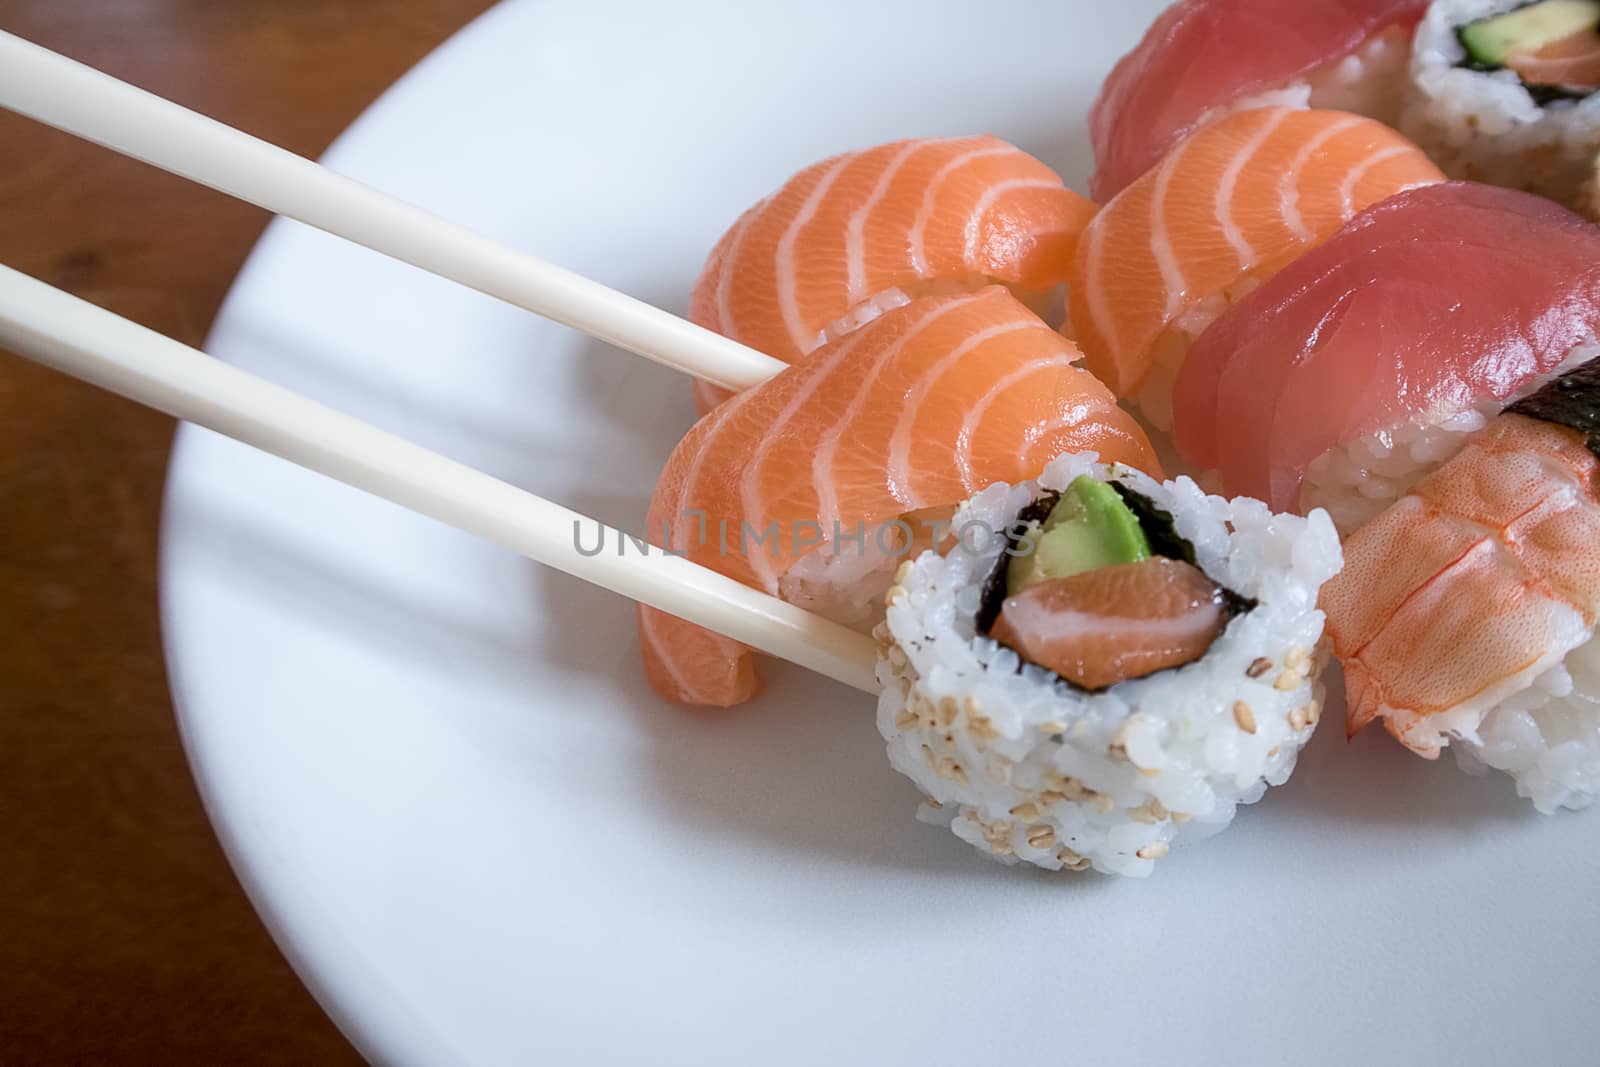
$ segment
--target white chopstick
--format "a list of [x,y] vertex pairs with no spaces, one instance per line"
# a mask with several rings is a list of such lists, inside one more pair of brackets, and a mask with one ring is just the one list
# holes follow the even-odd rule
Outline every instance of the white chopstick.
[[[0,342],[25,356],[149,406],[203,426],[503,546],[530,558],[868,692],[877,692],[874,642],[861,634],[752,589],[707,568],[651,548],[647,555],[630,540],[624,555],[616,551],[622,532],[274,385],[13,270],[0,265]],[[573,539],[580,523],[586,546],[600,529],[606,550],[590,557],[579,553]]]
[[738,391],[756,385],[784,368],[780,361],[572,272],[516,250],[323,167],[315,163],[0,30],[0,106],[20,114],[442,276],[704,380]]

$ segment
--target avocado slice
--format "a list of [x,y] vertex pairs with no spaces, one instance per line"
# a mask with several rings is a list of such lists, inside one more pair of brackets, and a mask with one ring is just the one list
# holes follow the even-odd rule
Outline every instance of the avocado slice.
[[1150,546],[1137,517],[1111,486],[1084,474],[1071,482],[1042,524],[1032,522],[1026,542],[1033,544],[1033,552],[1016,555],[1007,566],[1007,595],[1014,595],[1043,581],[1065,577],[1106,566],[1139,561],[1150,557]]
[[1533,51],[1545,45],[1585,30],[1600,31],[1600,0],[1542,0],[1506,13],[1481,19],[1458,29],[1457,34],[1471,61],[1490,67],[1502,67],[1512,52]]

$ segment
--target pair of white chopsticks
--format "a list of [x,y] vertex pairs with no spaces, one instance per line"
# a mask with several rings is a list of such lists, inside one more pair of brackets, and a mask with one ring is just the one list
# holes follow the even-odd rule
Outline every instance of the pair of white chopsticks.
[[[582,556],[572,544],[573,522],[593,523],[584,516],[290,392],[4,266],[0,266],[0,343],[38,362],[480,536],[537,561],[871,693],[876,691],[873,644],[868,638],[698,565],[660,552]],[[638,300],[465,229],[309,161],[12,35],[0,31],[0,106],[414,265],[715,384],[738,390],[758,384],[783,368],[783,363]],[[621,534],[596,523],[610,544]]]

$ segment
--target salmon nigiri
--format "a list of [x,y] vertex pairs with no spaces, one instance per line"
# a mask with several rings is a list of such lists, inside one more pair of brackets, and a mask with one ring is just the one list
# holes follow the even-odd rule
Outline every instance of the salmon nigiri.
[[[775,377],[723,404],[696,424],[674,450],[657,485],[648,517],[651,539],[738,580],[848,623],[867,627],[881,613],[881,598],[900,559],[942,539],[938,526],[961,500],[996,481],[1021,481],[1064,452],[1096,452],[1103,459],[1150,472],[1157,466],[1147,438],[1101,383],[1080,367],[1078,350],[999,286],[927,298],[896,308]],[[654,609],[640,608],[640,633],[647,673],[659,694],[684,703],[729,706],[753,696],[756,682],[748,648]]]
[[1229,304],[1309,248],[1329,237],[1360,210],[1403,190],[1444,180],[1441,173],[1416,146],[1382,124],[1349,113],[1278,107],[1239,112],[1212,123],[1176,146],[1163,161],[1116,197],[1091,221],[1080,242],[1070,278],[1070,326],[1086,355],[1086,366],[1121,396],[1131,396],[1155,426],[1171,426],[1171,387],[1190,344]]
[[[1023,297],[1048,295],[1064,280],[1079,236],[1095,209],[1041,162],[1005,141],[987,136],[904,140],[841,155],[805,169],[745,213],[715,246],[694,288],[689,315],[695,322],[790,364],[890,307],[942,291],[970,290],[989,283],[1005,284]],[[700,384],[695,392],[703,412],[727,397],[726,391]]]
[[1234,110],[1293,101],[1306,106],[1355,111],[1387,122],[1395,118],[1403,95],[1411,32],[1429,4],[1426,0],[1181,0],[1160,15],[1137,46],[1115,66],[1091,110],[1090,125],[1097,166],[1089,187],[1096,200],[1109,200],[1151,167],[1182,137]]

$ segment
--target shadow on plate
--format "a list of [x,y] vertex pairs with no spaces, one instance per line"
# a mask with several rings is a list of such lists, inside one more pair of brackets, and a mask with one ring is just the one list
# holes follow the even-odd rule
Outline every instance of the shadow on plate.
[[608,677],[608,709],[629,717],[650,746],[644,768],[664,804],[676,816],[716,834],[736,834],[758,845],[856,866],[888,867],[961,879],[1016,878],[1016,874],[983,860],[946,831],[915,822],[915,789],[891,769],[874,724],[875,702],[870,696],[763,657],[757,662],[764,689],[752,703],[733,709],[691,709],[662,700],[648,686],[640,659],[633,605],[595,590],[568,576],[548,571],[537,574],[535,585],[545,611],[559,614],[565,623],[537,653],[546,669]]
[[1264,801],[1278,816],[1310,820],[1333,820],[1369,824],[1374,830],[1410,832],[1425,828],[1453,828],[1472,833],[1485,828],[1504,829],[1517,823],[1541,818],[1527,801],[1517,797],[1509,777],[1499,773],[1473,777],[1457,769],[1454,755],[1445,752],[1438,760],[1425,760],[1407,751],[1376,723],[1347,743],[1344,733],[1342,684],[1329,685],[1328,710],[1312,740],[1301,755],[1294,777],[1284,786],[1270,791]]

